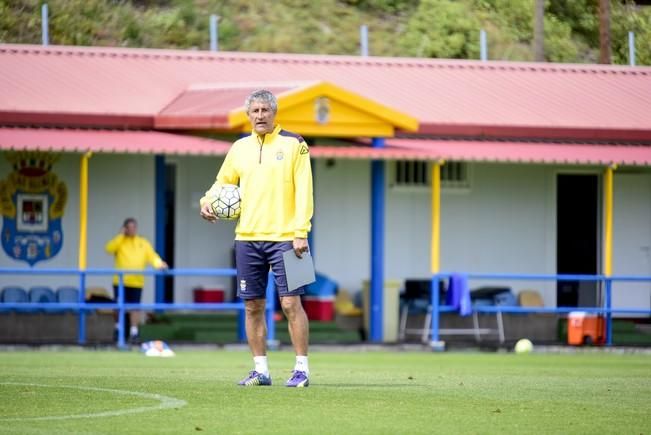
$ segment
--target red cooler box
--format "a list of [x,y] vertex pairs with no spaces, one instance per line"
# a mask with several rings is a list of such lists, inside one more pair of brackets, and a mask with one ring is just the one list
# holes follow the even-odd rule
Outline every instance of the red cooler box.
[[318,296],[303,296],[303,305],[309,320],[322,321],[334,321],[334,296],[326,296],[322,297]]
[[218,288],[197,288],[193,290],[194,296],[194,303],[219,303],[224,302],[224,289]]

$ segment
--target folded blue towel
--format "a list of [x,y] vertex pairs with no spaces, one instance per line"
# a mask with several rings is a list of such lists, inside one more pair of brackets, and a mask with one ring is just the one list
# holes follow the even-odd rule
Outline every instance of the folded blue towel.
[[462,316],[466,316],[472,314],[472,307],[470,295],[470,291],[467,278],[465,275],[458,274],[454,274],[450,276],[448,288],[446,295],[446,304],[459,310],[459,314]]

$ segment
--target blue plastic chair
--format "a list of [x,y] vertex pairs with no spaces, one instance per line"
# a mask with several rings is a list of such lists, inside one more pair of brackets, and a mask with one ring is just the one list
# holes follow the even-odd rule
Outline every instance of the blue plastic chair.
[[324,275],[317,273],[315,274],[316,281],[313,283],[308,285],[306,291],[306,296],[333,297],[334,297],[337,291],[338,284]]
[[28,295],[26,291],[22,287],[14,286],[10,286],[3,288],[2,292],[0,295],[0,301],[7,303],[28,303]]
[[57,289],[56,293],[57,301],[60,303],[77,303],[79,296],[79,290],[75,287],[65,286]]
[[55,294],[51,288],[44,286],[36,286],[29,289],[29,301],[32,303],[56,303],[56,298]]

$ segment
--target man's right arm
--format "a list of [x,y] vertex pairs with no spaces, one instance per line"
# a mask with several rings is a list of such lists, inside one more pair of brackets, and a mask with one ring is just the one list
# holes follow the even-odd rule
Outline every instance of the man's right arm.
[[120,233],[113,238],[109,241],[107,243],[105,247],[106,252],[112,255],[116,253],[122,243],[124,239],[124,234]]
[[219,187],[225,184],[230,184],[237,185],[239,181],[239,175],[235,166],[237,142],[230,149],[220,169],[212,186],[208,189],[200,200],[200,208],[203,208],[207,206],[211,197],[215,196],[219,189]]

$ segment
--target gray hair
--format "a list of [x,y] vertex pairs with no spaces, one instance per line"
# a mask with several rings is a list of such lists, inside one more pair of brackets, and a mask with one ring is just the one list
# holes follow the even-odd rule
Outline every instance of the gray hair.
[[277,113],[277,102],[276,98],[270,91],[263,89],[252,92],[245,100],[245,105],[246,113],[248,113],[252,102],[255,100],[263,102],[269,104],[273,113]]

